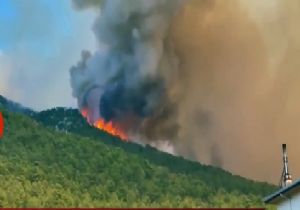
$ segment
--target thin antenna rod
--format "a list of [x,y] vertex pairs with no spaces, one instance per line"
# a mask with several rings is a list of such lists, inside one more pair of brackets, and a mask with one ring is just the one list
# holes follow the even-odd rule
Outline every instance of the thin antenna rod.
[[288,168],[288,159],[287,155],[286,144],[282,144],[283,158],[283,169],[282,178],[281,187],[285,187],[290,184],[292,183],[292,177],[289,173]]

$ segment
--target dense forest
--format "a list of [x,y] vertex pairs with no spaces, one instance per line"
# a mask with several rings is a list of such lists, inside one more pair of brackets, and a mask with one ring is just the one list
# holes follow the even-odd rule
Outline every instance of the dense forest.
[[0,144],[0,207],[263,207],[262,198],[276,188],[270,184],[252,181],[239,176],[235,176],[221,169],[215,167],[202,165],[198,163],[164,153],[148,146],[144,147],[136,144],[123,142],[88,125],[76,110],[59,108],[38,113],[22,113],[19,108],[16,114],[0,104],[0,110],[4,116],[6,124],[4,137]]

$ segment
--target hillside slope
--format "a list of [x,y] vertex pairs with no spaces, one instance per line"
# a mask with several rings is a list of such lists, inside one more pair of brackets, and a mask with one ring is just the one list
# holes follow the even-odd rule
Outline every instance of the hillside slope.
[[[127,152],[135,154],[157,165],[166,167],[171,171],[176,173],[187,174],[201,177],[201,179],[211,186],[216,188],[222,186],[231,191],[238,189],[244,193],[253,193],[261,195],[264,195],[274,189],[274,187],[266,183],[261,183],[260,187],[253,185],[254,182],[239,176],[234,176],[230,173],[216,167],[203,165],[197,162],[188,160],[177,156],[162,152],[150,146],[142,146],[135,143],[125,142],[122,141],[118,138],[107,134],[100,130],[90,126],[80,114],[77,109],[55,108],[37,113],[33,118],[44,125],[54,129],[60,131],[78,134],[82,136],[89,137],[93,139],[98,140],[108,145],[120,148]],[[243,183],[249,183],[246,185]]]
[[[129,153],[120,148],[106,144],[104,139],[90,138],[63,132],[58,132],[50,128],[46,128],[28,117],[18,114],[9,113],[1,108],[6,122],[5,135],[0,145],[0,207],[144,207],[237,207],[262,206],[261,197],[274,188],[267,184],[254,182],[240,177],[233,176],[219,169],[205,166],[176,157],[170,156],[168,160],[177,160],[176,162],[165,164],[158,164],[152,160],[139,154]],[[156,151],[152,154],[158,153],[164,157],[160,152]],[[111,137],[112,141],[117,140]]]
[[29,116],[33,116],[36,112],[35,113],[32,109],[22,106],[21,104],[10,100],[1,95],[0,96],[0,107],[2,107],[11,112],[18,113],[20,113],[25,114]]

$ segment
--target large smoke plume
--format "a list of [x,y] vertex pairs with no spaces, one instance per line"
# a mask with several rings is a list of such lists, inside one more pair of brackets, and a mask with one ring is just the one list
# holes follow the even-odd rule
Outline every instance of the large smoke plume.
[[220,166],[245,176],[276,182],[279,177],[281,168],[280,153],[280,143],[286,143],[292,147],[289,151],[292,172],[296,175],[300,175],[300,167],[296,165],[297,153],[295,148],[299,147],[300,101],[298,96],[300,73],[300,33],[298,25],[300,15],[299,0],[269,0],[265,1],[223,0],[98,0],[89,1],[74,0],[74,5],[79,9],[92,7],[99,11],[99,15],[95,22],[93,30],[99,42],[99,50],[94,53],[83,52],[81,61],[71,69],[71,83],[73,90],[73,95],[77,98],[80,109],[88,108],[88,120],[92,123],[100,118],[117,123],[128,134],[132,140],[150,144],[177,154],[206,163]]

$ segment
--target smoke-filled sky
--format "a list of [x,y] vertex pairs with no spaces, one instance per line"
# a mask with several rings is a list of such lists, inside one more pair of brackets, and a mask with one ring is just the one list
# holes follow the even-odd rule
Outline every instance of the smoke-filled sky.
[[87,109],[90,121],[95,121],[99,117],[115,122],[126,131],[133,140],[154,145],[161,149],[192,159],[222,167],[238,174],[256,179],[265,180],[277,183],[281,172],[281,143],[287,143],[292,175],[296,178],[300,176],[300,166],[295,162],[299,159],[300,133],[300,68],[300,4],[299,0],[157,0],[79,0],[54,2],[44,0],[12,1],[0,0],[0,93],[10,98],[37,109],[63,105]]

